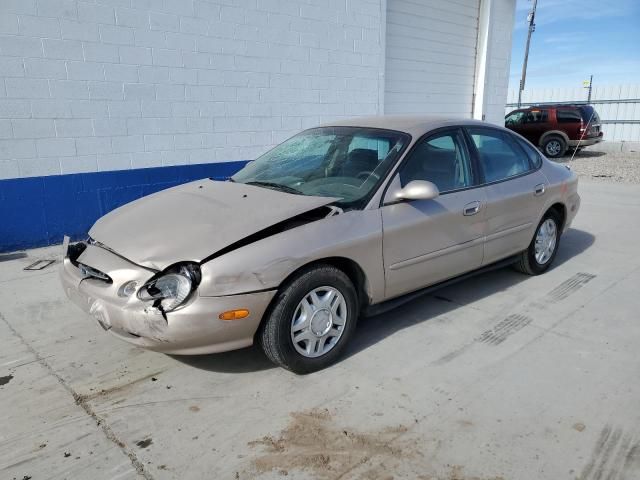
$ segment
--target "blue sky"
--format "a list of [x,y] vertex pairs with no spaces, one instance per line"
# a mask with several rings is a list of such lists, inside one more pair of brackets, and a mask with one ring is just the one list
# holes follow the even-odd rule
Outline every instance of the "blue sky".
[[[588,80],[590,74],[594,75],[593,85],[640,84],[640,0],[538,0],[536,19],[536,29],[532,36],[527,73],[526,88],[571,87],[581,86],[583,80]],[[510,73],[510,88],[517,88],[520,78],[527,32],[527,15],[532,5],[532,0],[517,0]]]

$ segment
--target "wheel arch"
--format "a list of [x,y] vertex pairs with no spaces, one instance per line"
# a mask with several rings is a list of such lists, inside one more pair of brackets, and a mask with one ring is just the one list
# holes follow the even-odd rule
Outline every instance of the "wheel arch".
[[568,135],[564,132],[560,130],[552,130],[545,132],[540,138],[540,139],[537,146],[542,147],[547,138],[551,136],[558,136],[562,138],[565,142],[565,143],[568,147],[569,138]]
[[[361,313],[371,302],[366,274],[360,265],[352,259],[340,256],[332,256],[330,257],[318,258],[301,265],[291,272],[280,284],[276,290],[280,291],[294,279],[301,271],[317,265],[331,265],[345,273],[355,287],[358,296],[359,310]],[[278,295],[276,294],[271,300],[260,321],[260,323],[254,335],[254,342],[264,325],[266,319],[274,307],[277,301]]]
[[560,202],[556,202],[549,207],[545,212],[543,216],[552,211],[556,213],[559,216],[561,224],[560,227],[560,232],[564,231],[564,228],[566,224],[567,214],[567,210],[564,204]]
[[365,273],[361,266],[354,260],[343,256],[334,256],[315,259],[300,266],[290,273],[283,281],[278,288],[282,288],[283,285],[287,284],[303,270],[316,265],[330,265],[344,272],[349,278],[353,284],[358,294],[358,299],[361,309],[370,303],[369,286],[367,278]]

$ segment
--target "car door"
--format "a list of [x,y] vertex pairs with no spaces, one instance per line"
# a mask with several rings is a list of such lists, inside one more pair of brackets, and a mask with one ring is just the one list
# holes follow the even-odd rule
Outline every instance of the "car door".
[[521,130],[524,124],[525,118],[525,111],[521,110],[517,110],[508,114],[505,118],[505,127],[516,132],[520,133]]
[[548,109],[532,109],[525,112],[523,122],[517,132],[535,145],[538,145],[541,137],[549,129],[548,114]]
[[[467,141],[461,128],[448,128],[425,136],[416,143],[393,178],[387,190],[382,208],[383,234],[383,252],[385,275],[385,298],[392,298],[447,279],[479,267],[482,263],[486,200],[483,188],[477,186],[478,175],[472,163]],[[393,194],[413,180],[428,180],[435,184],[441,192],[437,198],[430,200],[397,201]]]
[[526,249],[530,242],[545,205],[545,193],[549,182],[539,168],[541,164],[533,161],[518,143],[518,139],[510,132],[488,127],[467,127],[466,130],[471,139],[472,149],[480,167],[486,195],[486,233],[483,264],[489,264]]

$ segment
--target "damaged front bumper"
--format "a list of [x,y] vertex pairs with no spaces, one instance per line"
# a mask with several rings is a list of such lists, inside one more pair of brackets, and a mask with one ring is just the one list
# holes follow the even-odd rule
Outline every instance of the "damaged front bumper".
[[[75,244],[66,249],[60,272],[60,278],[65,293],[69,299],[97,321],[101,327],[121,339],[140,347],[171,354],[202,354],[226,351],[250,346],[263,315],[276,291],[212,297],[199,296],[197,290],[179,309],[163,314],[148,303],[142,301],[134,294],[123,293],[123,286],[135,281],[138,287],[145,284],[156,272],[133,263],[102,247],[91,244]],[[227,321],[218,319],[221,312],[244,308],[250,312],[248,317],[239,320]]]

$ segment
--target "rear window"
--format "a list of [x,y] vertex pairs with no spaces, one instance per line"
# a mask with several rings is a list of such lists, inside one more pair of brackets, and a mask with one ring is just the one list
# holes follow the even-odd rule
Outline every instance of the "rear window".
[[486,183],[490,183],[525,173],[531,169],[529,162],[525,157],[522,150],[514,143],[514,136],[497,130],[479,127],[474,127],[468,129],[477,150],[480,162],[484,175]]
[[516,140],[520,146],[526,153],[529,160],[534,168],[540,168],[542,161],[540,154],[538,151],[526,142],[519,138],[515,137]]
[[578,109],[558,109],[556,112],[556,116],[558,123],[578,123],[582,120],[581,113]]
[[591,123],[595,123],[600,124],[600,119],[598,114],[592,106],[586,105],[588,106],[583,106],[579,108],[580,113],[583,120],[585,124],[591,121]]

